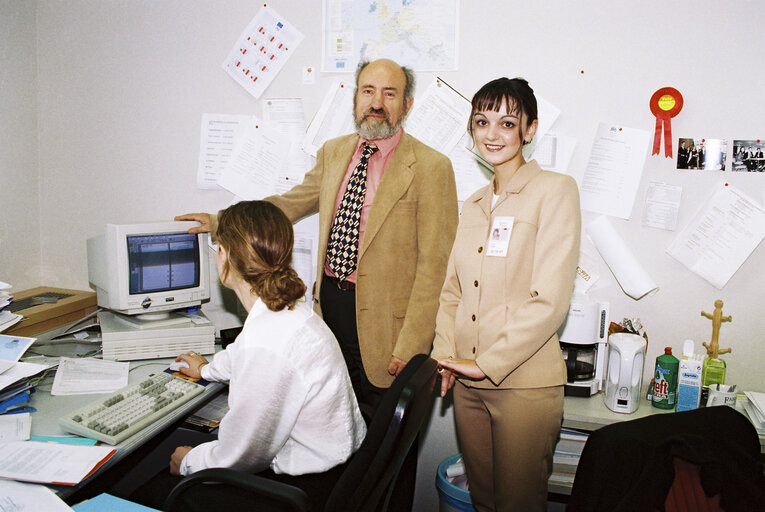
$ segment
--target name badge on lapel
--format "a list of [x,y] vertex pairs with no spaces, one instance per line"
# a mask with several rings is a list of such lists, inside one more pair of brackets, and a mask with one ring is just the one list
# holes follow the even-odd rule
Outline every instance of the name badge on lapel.
[[514,221],[514,217],[501,216],[497,216],[494,220],[491,228],[487,245],[487,256],[506,257]]

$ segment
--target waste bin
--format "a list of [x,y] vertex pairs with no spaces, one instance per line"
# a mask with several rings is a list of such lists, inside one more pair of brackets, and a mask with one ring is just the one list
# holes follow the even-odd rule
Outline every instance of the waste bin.
[[439,496],[439,512],[475,512],[470,495],[470,492],[449,482],[446,475],[446,471],[448,467],[460,460],[461,454],[456,454],[446,459],[439,464],[436,477],[436,485]]

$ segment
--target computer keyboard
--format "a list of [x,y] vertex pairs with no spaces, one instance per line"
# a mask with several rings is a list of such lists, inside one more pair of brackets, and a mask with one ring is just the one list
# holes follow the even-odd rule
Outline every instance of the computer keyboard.
[[139,382],[127,386],[109,395],[67,414],[59,419],[59,424],[63,430],[114,445],[134,434],[161,418],[205,390],[205,386],[163,373],[151,373]]

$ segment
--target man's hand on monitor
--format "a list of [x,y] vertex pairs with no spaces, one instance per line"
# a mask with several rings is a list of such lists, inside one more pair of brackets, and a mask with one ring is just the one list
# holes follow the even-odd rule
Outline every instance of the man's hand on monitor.
[[195,221],[200,223],[200,226],[190,228],[188,232],[192,234],[213,232],[213,220],[211,214],[207,213],[190,213],[177,216],[173,219],[176,221]]

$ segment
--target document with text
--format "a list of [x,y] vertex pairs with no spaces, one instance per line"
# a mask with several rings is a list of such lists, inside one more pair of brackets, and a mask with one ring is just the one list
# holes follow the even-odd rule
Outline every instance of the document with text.
[[722,289],[729,280],[761,242],[765,236],[765,210],[751,198],[735,187],[720,183],[711,198],[699,211],[691,222],[680,232],[667,249],[667,253],[718,289]]
[[580,187],[581,206],[583,210],[618,217],[624,219],[629,219],[641,178],[651,136],[648,131],[600,123],[596,135]]

